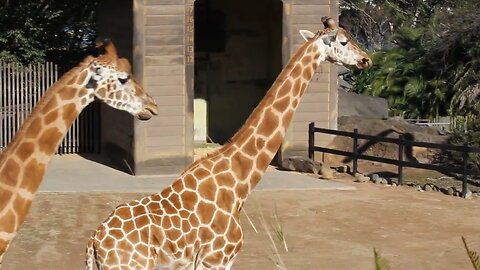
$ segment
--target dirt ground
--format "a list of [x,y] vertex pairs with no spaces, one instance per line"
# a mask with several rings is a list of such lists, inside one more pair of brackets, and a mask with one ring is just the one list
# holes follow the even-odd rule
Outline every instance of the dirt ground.
[[[246,233],[244,246],[232,269],[276,269],[274,252],[265,230],[261,225],[260,212],[264,215],[267,227],[281,226],[289,251],[285,252],[282,245],[277,242],[279,254],[287,269],[374,269],[373,248],[377,248],[390,263],[391,269],[472,269],[460,237],[465,236],[473,250],[480,251],[480,200],[468,200],[436,193],[416,192],[410,188],[381,186],[368,183],[354,183],[349,180],[342,180],[355,186],[358,190],[346,191],[256,191],[250,197],[246,207],[246,212],[259,232],[256,234],[243,214],[243,227]],[[35,199],[30,215],[4,260],[4,270],[17,269],[83,269],[85,245],[90,234],[117,204],[142,196],[137,194],[40,193]],[[273,219],[276,213],[278,220]]]

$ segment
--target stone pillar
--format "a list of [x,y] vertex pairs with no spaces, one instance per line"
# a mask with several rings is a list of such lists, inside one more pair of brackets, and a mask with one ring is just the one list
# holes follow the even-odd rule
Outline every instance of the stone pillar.
[[146,89],[153,97],[159,106],[159,115],[145,122],[134,120],[134,139],[133,143],[134,169],[136,175],[179,173],[193,161],[193,2],[189,0],[134,0],[134,26],[133,43],[134,59],[133,64],[137,77]]
[[[295,155],[308,156],[308,124],[312,121],[316,122],[316,126],[321,127],[335,129],[337,126],[337,105],[338,101],[337,82],[337,67],[329,63],[322,63],[318,68],[292,120],[291,125],[288,130],[280,153],[281,158]],[[315,32],[323,28],[321,21],[321,16],[330,16],[338,20],[338,0],[284,0],[284,37],[283,48],[284,66],[296,50],[305,42],[299,33],[299,30],[303,29]],[[318,136],[316,139],[316,145],[326,145],[331,141],[331,137],[325,136]]]

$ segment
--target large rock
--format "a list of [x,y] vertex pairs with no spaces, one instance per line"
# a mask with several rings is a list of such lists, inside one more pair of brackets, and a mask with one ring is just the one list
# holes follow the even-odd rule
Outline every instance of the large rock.
[[303,156],[290,156],[290,157],[283,159],[281,165],[283,169],[288,170],[301,172],[319,174],[322,166],[321,163],[318,162]]
[[[441,135],[437,129],[428,127],[424,127],[412,124],[402,119],[379,119],[360,117],[344,117],[338,117],[338,130],[353,132],[356,127],[359,133],[363,134],[393,138],[398,138],[400,134],[403,134],[405,139],[424,142],[443,143],[447,142],[448,136]],[[374,143],[364,140],[359,140],[359,152],[363,154],[394,159],[398,159],[398,145],[381,142]],[[427,163],[433,158],[438,151],[420,147],[404,147],[404,160]],[[327,146],[330,148],[347,151],[352,151],[352,139],[348,137],[336,136],[334,140]],[[337,157],[345,162],[350,162],[342,157]],[[329,162],[337,161],[334,159]]]
[[312,173],[321,177],[325,179],[333,179],[335,171],[327,166],[326,166],[321,163],[303,156],[290,156],[290,157],[283,159],[281,163],[281,167],[286,170],[308,173]]
[[387,100],[383,98],[370,96],[348,92],[343,89],[338,89],[338,116],[356,116],[372,118],[380,118],[380,119],[388,117],[388,105]]

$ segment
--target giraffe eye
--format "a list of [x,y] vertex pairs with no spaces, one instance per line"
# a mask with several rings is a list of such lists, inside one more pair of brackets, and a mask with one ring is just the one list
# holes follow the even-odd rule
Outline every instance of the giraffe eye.
[[342,42],[341,40],[340,43],[342,46],[346,46],[348,44],[348,40]]
[[127,77],[123,78],[121,78],[119,77],[118,79],[121,84],[125,84],[129,79],[128,75]]

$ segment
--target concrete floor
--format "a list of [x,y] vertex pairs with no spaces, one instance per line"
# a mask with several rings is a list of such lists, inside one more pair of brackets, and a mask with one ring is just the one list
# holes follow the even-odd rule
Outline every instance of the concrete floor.
[[[175,175],[133,176],[97,162],[92,159],[85,158],[78,155],[65,155],[61,156],[54,156],[48,168],[44,179],[40,187],[40,192],[147,192],[159,192],[168,185],[179,176]],[[294,172],[281,171],[269,166],[261,181],[256,188],[256,190],[299,190],[303,189],[316,190],[350,190],[355,189],[353,186],[329,180],[324,180],[316,178],[311,175]]]

